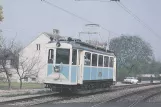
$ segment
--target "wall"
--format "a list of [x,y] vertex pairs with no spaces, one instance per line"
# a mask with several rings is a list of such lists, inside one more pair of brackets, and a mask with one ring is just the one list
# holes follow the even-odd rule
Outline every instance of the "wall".
[[[24,58],[28,58],[28,60],[32,60],[34,56],[35,57],[39,57],[40,63],[36,64],[36,66],[32,69],[35,70],[37,73],[38,69],[40,69],[38,75],[37,82],[38,82],[42,83],[44,78],[47,76],[47,55],[46,46],[45,48],[46,43],[48,43],[50,39],[49,38],[49,37],[42,33],[43,34],[41,34],[33,41],[20,52],[20,58],[21,56],[20,60],[24,60]],[[37,44],[40,44],[40,50],[37,50]]]

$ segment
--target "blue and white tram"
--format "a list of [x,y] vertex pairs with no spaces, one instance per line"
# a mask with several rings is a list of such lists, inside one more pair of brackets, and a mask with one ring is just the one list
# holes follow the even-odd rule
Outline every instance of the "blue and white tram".
[[113,52],[105,50],[106,49],[96,47],[86,43],[80,41],[80,40],[76,39],[68,38],[68,40],[61,40],[57,42],[56,41],[52,41],[47,44],[48,55],[47,76],[45,79],[44,83],[45,83],[47,88],[51,88],[53,91],[64,92],[68,91],[75,92],[90,90],[103,89],[108,88],[116,82],[116,58]]

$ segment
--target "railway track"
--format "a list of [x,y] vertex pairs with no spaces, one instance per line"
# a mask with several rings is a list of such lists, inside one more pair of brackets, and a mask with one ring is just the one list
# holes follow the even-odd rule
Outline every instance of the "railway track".
[[[88,94],[84,95],[75,95],[70,94],[64,95],[57,93],[49,93],[51,94],[40,95],[31,97],[23,98],[16,99],[3,101],[4,102],[0,102],[0,105],[10,104],[14,104],[18,103],[16,104],[21,104],[21,102],[29,104],[29,103],[33,101],[37,102],[29,105],[37,105],[47,103],[54,102],[58,102],[64,100],[68,100],[82,97],[83,96],[83,97],[86,96],[92,95],[93,93]],[[112,91],[123,90],[127,88],[133,88],[145,86],[152,85],[158,85],[156,84],[139,84],[137,85],[130,85],[120,86],[116,86],[112,88]],[[98,92],[93,94],[95,94],[104,93],[108,91],[103,91],[105,92]],[[47,98],[49,100],[43,101],[43,99],[45,99]]]
[[113,89],[119,89],[130,88],[134,88],[138,87],[143,86],[156,85],[161,84],[161,83],[147,83],[145,84],[137,84],[125,85],[117,86],[113,86],[112,90]]
[[[135,107],[141,103],[145,102],[149,99],[155,96],[156,96],[156,95],[161,93],[161,88],[160,90],[161,87],[159,87],[155,89],[151,89],[144,91],[139,92],[131,96],[132,97],[134,98],[130,99],[135,101],[131,101],[131,105],[130,103],[127,107]],[[126,98],[129,99],[131,98]]]
[[54,96],[58,94],[54,93],[50,93],[48,94],[36,95],[34,96],[21,98],[16,98],[14,99],[1,101],[0,104],[1,105],[12,103],[24,101],[29,101],[29,100],[43,97],[49,97],[54,95]]
[[[130,107],[135,107],[140,104],[140,103],[145,102],[152,97],[156,96],[156,95],[161,93],[161,90],[157,90],[157,91],[153,93],[149,93],[151,94],[144,97],[141,99],[135,101],[129,105],[127,106]],[[153,91],[154,91],[154,90],[153,89]]]
[[97,90],[92,92],[87,90],[85,91],[83,91],[79,94],[84,94],[85,95],[90,94],[94,94],[103,93],[109,91],[114,91],[121,90],[129,88],[135,88],[139,87],[153,85],[157,85],[161,83],[147,83],[145,84],[135,84],[125,85],[117,86],[113,86],[110,88],[105,89],[101,90]]
[[[132,102],[128,105],[126,106],[129,107],[135,107],[139,104],[143,102],[145,102],[149,99],[155,96],[156,95],[161,94],[161,86],[160,86],[158,87],[157,87],[146,89],[133,92],[127,93],[126,94],[114,97],[105,101],[103,101],[99,103],[92,106],[90,107],[98,107],[106,103],[110,103],[117,102],[115,103],[120,102],[124,102],[122,101],[127,102],[123,100],[127,99],[129,100],[130,98],[128,97],[134,97],[130,99],[134,100],[135,101],[130,101]],[[139,98],[137,100],[137,96],[141,98]]]

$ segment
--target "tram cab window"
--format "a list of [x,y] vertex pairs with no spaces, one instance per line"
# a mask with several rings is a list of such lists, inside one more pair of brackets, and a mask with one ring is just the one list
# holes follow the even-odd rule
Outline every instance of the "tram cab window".
[[103,65],[103,57],[104,56],[100,55],[99,56],[98,66],[102,67]]
[[97,54],[92,54],[92,66],[97,66]]
[[91,59],[91,53],[87,52],[85,52],[84,61],[84,65],[89,65],[90,67]]
[[48,54],[48,63],[53,63],[54,54],[54,50],[53,49],[49,49]]
[[77,50],[75,49],[73,49],[72,56],[72,65],[76,65],[77,59]]
[[56,52],[56,64],[61,64],[59,63],[65,64],[69,64],[70,50],[71,49],[57,49]]
[[113,57],[110,57],[110,67],[113,67],[114,59]]
[[109,57],[108,56],[104,56],[104,67],[108,67]]

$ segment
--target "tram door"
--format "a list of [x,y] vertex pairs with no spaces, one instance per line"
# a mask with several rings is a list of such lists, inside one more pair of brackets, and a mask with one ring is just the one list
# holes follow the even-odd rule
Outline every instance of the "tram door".
[[52,74],[54,70],[53,71],[53,66],[55,66],[55,56],[56,52],[55,54],[55,49],[50,48],[50,50],[49,48],[47,53],[48,55],[48,61],[47,72],[47,76],[51,75]]
[[78,58],[77,62],[78,61],[77,63],[79,67],[78,74],[78,82],[79,84],[83,84],[83,75],[84,61],[84,51],[82,50],[78,50],[77,54],[78,53],[77,57],[78,56],[77,60]]

